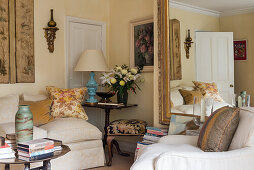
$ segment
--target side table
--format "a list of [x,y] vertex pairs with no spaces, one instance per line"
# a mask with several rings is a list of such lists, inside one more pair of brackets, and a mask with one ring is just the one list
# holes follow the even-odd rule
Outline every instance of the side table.
[[[5,170],[10,170],[10,165],[19,164],[24,164],[25,166],[24,170],[51,170],[51,165],[50,160],[55,159],[64,155],[70,151],[70,148],[68,146],[64,145],[62,145],[62,149],[63,150],[54,152],[54,156],[52,157],[47,158],[38,160],[28,161],[21,160],[17,158],[5,159],[0,159],[0,164],[5,164]],[[43,166],[38,168],[30,169],[30,164],[36,162],[43,162]]]
[[[123,109],[127,108],[136,107],[139,105],[135,104],[119,105],[114,105],[102,104],[90,105],[89,103],[85,103],[84,102],[83,107],[88,107],[104,109],[105,111],[105,121],[104,132],[105,132],[103,140],[103,144],[104,148],[107,143],[107,127],[109,126],[110,120],[110,111],[114,109]],[[123,153],[120,149],[118,142],[115,140],[112,141],[113,145],[115,145],[118,153],[123,156],[129,156],[129,154]]]

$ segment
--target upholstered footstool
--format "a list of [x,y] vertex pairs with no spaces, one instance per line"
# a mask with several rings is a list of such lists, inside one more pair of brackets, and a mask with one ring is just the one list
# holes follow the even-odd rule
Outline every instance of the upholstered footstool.
[[[118,152],[121,153],[118,143],[114,140],[115,136],[142,136],[145,134],[146,130],[147,122],[146,122],[142,120],[133,119],[131,120],[119,119],[121,120],[116,120],[110,123],[108,127],[107,128],[107,142],[109,154],[109,158],[107,164],[109,166],[111,166],[112,162],[112,158],[113,154],[112,150],[113,148],[113,144],[115,144]],[[124,156],[125,156],[125,154],[121,154]]]

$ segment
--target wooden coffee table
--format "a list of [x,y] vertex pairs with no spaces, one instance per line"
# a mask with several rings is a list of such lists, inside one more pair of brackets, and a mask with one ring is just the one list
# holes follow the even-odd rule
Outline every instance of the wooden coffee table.
[[[16,153],[16,158],[6,159],[0,159],[0,164],[5,164],[5,170],[10,170],[10,165],[15,164],[24,164],[25,166],[24,170],[51,170],[51,165],[50,161],[53,159],[55,159],[64,155],[70,151],[70,148],[68,146],[64,145],[62,145],[62,150],[54,152],[54,156],[52,157],[47,158],[43,159],[30,161],[26,161],[18,159],[17,160],[17,155]],[[36,162],[43,162],[43,166],[38,168],[30,169],[30,164]]]

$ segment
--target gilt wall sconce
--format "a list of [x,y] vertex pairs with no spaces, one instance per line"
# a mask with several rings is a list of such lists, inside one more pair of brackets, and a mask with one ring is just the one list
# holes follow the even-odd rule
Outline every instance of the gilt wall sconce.
[[186,58],[189,59],[189,55],[191,55],[189,53],[191,52],[189,52],[192,42],[193,44],[192,39],[190,35],[190,29],[188,29],[188,33],[184,43],[185,44]]
[[51,9],[51,19],[48,23],[48,27],[42,29],[46,30],[45,31],[45,37],[47,41],[48,47],[49,52],[52,53],[54,52],[54,42],[56,38],[56,31],[60,30],[55,26],[57,25],[53,18],[53,9]]

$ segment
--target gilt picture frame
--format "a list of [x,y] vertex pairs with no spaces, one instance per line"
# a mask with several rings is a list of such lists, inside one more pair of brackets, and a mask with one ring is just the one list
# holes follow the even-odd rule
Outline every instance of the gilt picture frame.
[[130,36],[131,34],[130,41],[130,67],[132,68],[143,65],[144,67],[143,71],[146,72],[153,72],[154,64],[154,22],[153,17],[146,17],[148,18],[137,19],[139,20],[134,20],[130,22],[131,31]]

